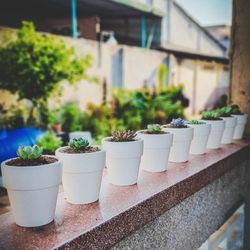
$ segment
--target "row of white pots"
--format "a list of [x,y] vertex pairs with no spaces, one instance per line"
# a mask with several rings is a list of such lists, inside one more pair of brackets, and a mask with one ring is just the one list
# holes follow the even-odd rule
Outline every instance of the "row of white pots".
[[39,166],[21,167],[6,165],[6,161],[2,163],[2,169],[4,185],[7,189],[15,220],[18,225],[29,227],[39,226],[47,224],[53,220],[54,216],[59,186],[62,180],[67,199],[70,203],[77,204],[86,204],[94,202],[99,199],[102,177],[105,164],[108,169],[109,182],[115,185],[132,185],[137,182],[140,165],[145,171],[156,172],[161,172],[167,169],[168,161],[179,162],[184,162],[188,160],[189,152],[193,154],[202,154],[206,152],[206,148],[215,148],[219,147],[220,143],[230,143],[233,137],[239,140],[242,136],[247,117],[242,115],[235,118],[223,118],[223,120],[213,121],[206,121],[206,124],[195,125],[191,125],[187,128],[167,128],[163,127],[164,134],[149,134],[139,131],[136,141],[124,142],[113,142],[108,138],[103,139],[103,149],[97,152],[72,154],[70,153],[63,153],[60,147],[56,152],[58,161],[54,163]]

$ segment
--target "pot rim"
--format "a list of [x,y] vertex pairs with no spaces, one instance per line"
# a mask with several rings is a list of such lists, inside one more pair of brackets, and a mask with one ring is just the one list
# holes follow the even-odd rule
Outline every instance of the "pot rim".
[[164,126],[163,124],[162,128],[165,129],[178,130],[179,131],[183,130],[184,131],[188,129],[189,130],[194,128],[190,127],[189,126],[188,124],[187,127],[183,128],[176,128],[168,127],[164,127]]
[[72,153],[60,152],[60,150],[64,148],[68,147],[70,146],[64,146],[59,148],[54,152],[56,153],[64,155],[76,156],[83,155],[90,155],[97,154],[105,152],[105,148],[104,150],[101,146],[95,145],[91,145],[94,146],[95,146],[99,148],[100,150],[93,152],[88,152],[82,153],[84,152],[78,153]]
[[230,116],[247,116],[249,114],[243,113],[241,114],[233,114]]
[[7,165],[6,163],[11,160],[13,159],[17,159],[18,157],[11,158],[6,160],[1,163],[1,166],[11,168],[22,169],[24,169],[19,171],[23,171],[25,169],[33,169],[42,168],[55,165],[62,164],[62,162],[58,157],[49,155],[44,155],[42,156],[46,156],[48,157],[57,159],[57,161],[52,163],[40,165],[26,166],[19,166]]
[[208,127],[212,125],[208,123],[203,123],[205,124],[189,124],[187,125],[193,128],[194,127],[204,126],[208,126]]
[[221,116],[220,118],[224,120],[225,119],[234,119],[236,118],[232,116],[226,117]]
[[224,123],[226,121],[221,118],[220,120],[207,120],[201,119],[201,121],[203,121],[207,123],[208,124],[211,122],[220,123],[220,122]]
[[141,130],[137,131],[137,133],[142,134],[148,136],[160,136],[158,137],[162,136],[166,135],[164,136],[168,135],[167,136],[171,134],[173,133],[171,133],[166,131],[162,131],[164,130],[161,131],[165,133],[152,134],[154,133],[149,134],[151,133],[144,133],[142,132],[147,131],[145,128],[145,130]]
[[142,141],[142,139],[141,138],[137,138],[133,141],[124,141],[120,142],[110,141],[109,139],[113,137],[110,136],[108,137],[106,137],[102,139],[102,142],[108,143],[112,144],[110,143],[114,144],[113,143],[117,144],[130,143],[137,143]]

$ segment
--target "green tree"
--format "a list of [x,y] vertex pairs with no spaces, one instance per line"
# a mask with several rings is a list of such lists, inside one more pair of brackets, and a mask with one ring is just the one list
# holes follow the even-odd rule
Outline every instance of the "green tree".
[[73,47],[68,45],[65,40],[55,35],[43,34],[36,32],[33,24],[29,22],[23,22],[22,27],[17,33],[16,38],[11,40],[0,47],[0,88],[8,90],[13,93],[18,93],[20,98],[26,98],[31,100],[36,105],[37,101],[42,99],[46,101],[50,95],[54,91],[58,88],[58,83],[65,79],[72,83],[80,79],[90,79],[87,74],[87,70],[91,67],[92,61],[91,55],[79,56]]

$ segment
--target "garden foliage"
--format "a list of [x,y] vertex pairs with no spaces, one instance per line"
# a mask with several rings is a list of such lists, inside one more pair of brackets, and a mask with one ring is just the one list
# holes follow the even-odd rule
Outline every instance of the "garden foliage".
[[57,36],[48,34],[43,34],[36,32],[33,24],[29,22],[23,22],[22,28],[17,33],[16,38],[11,40],[0,47],[0,88],[8,90],[13,93],[17,93],[21,99],[26,98],[33,101],[33,103],[40,99],[46,100],[54,90],[56,90],[60,81],[66,79],[70,82],[74,82],[79,79],[88,79],[87,70],[91,65],[92,59],[91,55],[79,56],[76,52],[73,47],[71,47],[61,38]]

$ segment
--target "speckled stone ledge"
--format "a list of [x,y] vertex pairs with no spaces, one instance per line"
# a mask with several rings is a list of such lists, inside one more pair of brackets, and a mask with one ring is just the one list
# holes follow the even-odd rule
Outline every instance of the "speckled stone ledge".
[[240,163],[250,158],[250,141],[235,141],[230,145],[226,145],[217,150],[210,150],[207,154],[200,156],[190,156],[190,162],[180,164],[170,163],[169,170],[163,173],[149,173],[141,170],[138,184],[133,186],[125,187],[114,186],[108,183],[106,174],[104,175],[99,202],[88,205],[72,205],[66,202],[64,196],[63,192],[59,194],[55,221],[46,226],[31,229],[18,227],[15,223],[11,212],[0,215],[0,249],[33,249],[52,249],[56,248],[65,249],[105,249],[109,248],[133,232],[178,204],[185,199],[195,193],[227,172],[234,168],[238,167]]

